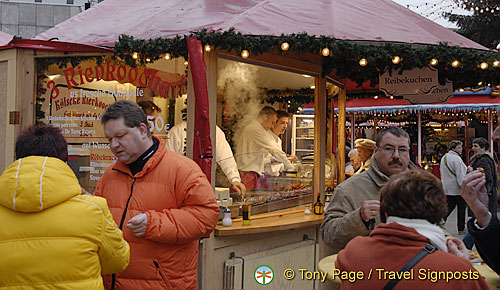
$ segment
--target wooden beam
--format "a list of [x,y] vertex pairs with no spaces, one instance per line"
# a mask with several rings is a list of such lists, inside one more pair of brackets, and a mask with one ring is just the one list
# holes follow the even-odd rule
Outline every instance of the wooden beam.
[[325,163],[326,141],[326,81],[324,77],[319,76],[315,78],[315,90],[314,107],[315,111],[314,128],[314,158],[313,181],[313,189],[314,197],[316,197],[319,192],[324,200],[325,180]]
[[341,87],[338,95],[339,99],[338,104],[338,141],[337,148],[338,156],[337,154],[338,168],[338,179],[337,177],[338,184],[345,180],[345,133],[346,125],[345,127],[346,121],[346,90]]
[[217,86],[217,54],[214,52],[210,52],[204,54],[205,63],[206,67],[207,87],[209,104],[209,113],[210,131],[210,135],[212,147],[212,155],[215,158],[212,158],[211,176],[211,183],[213,188],[215,188],[215,176],[217,165],[215,156],[216,148],[218,144],[216,144],[216,128]]
[[322,71],[321,62],[316,63],[305,57],[300,57],[297,54],[291,53],[286,56],[271,53],[267,53],[257,56],[250,56],[247,58],[243,58],[234,52],[221,51],[217,50],[219,57],[245,63],[253,64],[270,68],[302,74],[311,74],[312,76],[316,76],[320,75]]

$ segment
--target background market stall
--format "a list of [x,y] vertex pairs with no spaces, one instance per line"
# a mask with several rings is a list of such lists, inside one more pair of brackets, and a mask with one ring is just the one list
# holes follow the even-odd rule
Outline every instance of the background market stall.
[[[348,139],[353,140],[361,137],[374,138],[377,131],[387,126],[401,126],[407,129],[414,143],[414,161],[423,166],[433,164],[439,161],[438,153],[436,148],[440,143],[447,147],[451,140],[456,139],[460,140],[468,147],[473,138],[482,137],[490,140],[490,149],[492,154],[495,148],[491,137],[496,119],[497,110],[500,99],[498,95],[498,88],[485,87],[481,89],[457,91],[446,103],[411,105],[406,100],[389,98],[377,95],[373,97],[351,99],[346,102],[346,111],[350,118]],[[470,148],[466,152],[466,161],[468,160]]]

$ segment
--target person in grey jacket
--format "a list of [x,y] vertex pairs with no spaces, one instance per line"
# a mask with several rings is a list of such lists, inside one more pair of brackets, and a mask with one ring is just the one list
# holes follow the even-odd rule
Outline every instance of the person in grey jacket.
[[329,245],[336,252],[344,248],[349,241],[357,236],[368,236],[375,225],[380,223],[379,202],[380,197],[379,192],[380,188],[386,184],[390,176],[406,170],[417,169],[417,166],[410,162],[410,138],[407,132],[397,127],[391,127],[380,132],[376,138],[376,147],[369,170],[348,179],[337,186],[333,195],[333,199],[327,207],[321,229],[322,237],[325,243]]
[[457,206],[457,227],[459,234],[465,234],[465,221],[466,203],[460,194],[462,182],[467,170],[465,165],[460,155],[463,149],[463,143],[457,139],[450,142],[450,151],[444,155],[440,162],[440,167],[441,181],[443,186],[444,192],[447,197],[447,214],[445,218],[445,221],[454,209]]

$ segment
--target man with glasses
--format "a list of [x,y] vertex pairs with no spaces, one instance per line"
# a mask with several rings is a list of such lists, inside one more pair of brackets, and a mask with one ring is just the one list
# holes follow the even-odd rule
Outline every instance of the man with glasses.
[[337,186],[333,195],[333,200],[327,208],[321,230],[324,242],[332,247],[335,252],[343,249],[350,240],[357,236],[367,236],[376,224],[380,223],[379,203],[379,189],[386,184],[390,176],[406,170],[416,170],[417,166],[410,162],[410,139],[407,132],[397,127],[391,127],[380,132],[376,138],[376,148],[372,158],[371,166],[368,170],[352,177]]

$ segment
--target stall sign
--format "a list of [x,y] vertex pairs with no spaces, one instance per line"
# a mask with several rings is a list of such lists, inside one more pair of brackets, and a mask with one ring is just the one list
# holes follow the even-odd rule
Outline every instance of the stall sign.
[[70,67],[63,70],[66,85],[69,90],[79,86],[101,80],[108,81],[117,81],[121,83],[129,83],[137,87],[145,87],[151,90],[157,95],[164,98],[174,98],[181,95],[181,91],[186,83],[186,79],[184,75],[174,74],[151,68],[141,67],[132,67],[122,64],[118,64],[108,59],[100,65],[80,65],[77,67]]
[[[70,66],[62,70],[52,65],[45,73],[48,77],[43,84],[45,92],[37,98],[44,100],[41,106],[44,117],[37,120],[61,128],[63,134],[67,139],[68,143],[81,144],[97,141],[106,142],[102,126],[100,120],[105,111],[110,105],[119,100],[128,100],[136,102],[149,97],[162,99],[179,96],[186,89],[186,78],[182,75],[145,67],[135,68],[116,63],[109,59],[98,65],[95,60],[82,61],[77,67]],[[154,119],[148,120],[155,134],[166,137],[169,125],[161,116]]]
[[438,86],[438,73],[437,69],[430,67],[408,70],[404,71],[400,74],[394,71],[391,73],[388,71],[379,76],[379,88],[388,96],[415,95],[420,95],[429,93]]
[[447,81],[446,85],[440,85],[432,89],[429,93],[425,94],[413,95],[403,95],[403,98],[410,102],[412,104],[421,104],[438,103],[447,102],[449,98],[453,95],[453,81]]

